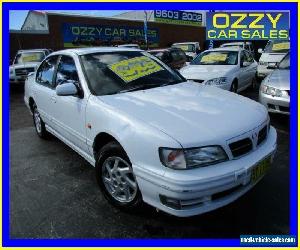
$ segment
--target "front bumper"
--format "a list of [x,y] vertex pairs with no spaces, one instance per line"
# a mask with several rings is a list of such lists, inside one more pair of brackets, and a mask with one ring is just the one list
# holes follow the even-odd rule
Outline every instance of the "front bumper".
[[[201,214],[218,208],[226,205],[232,202],[244,194],[254,186],[258,182],[250,183],[251,171],[257,163],[269,156],[273,159],[277,145],[277,136],[275,128],[271,127],[267,139],[255,150],[241,158],[206,167],[189,170],[174,170],[168,169],[163,176],[156,175],[137,165],[133,165],[138,184],[145,202],[161,210],[173,215],[181,217],[186,217]],[[176,200],[180,200],[184,206],[181,206],[181,209],[175,209],[163,204],[164,197],[168,197]],[[213,178],[205,178],[207,171],[215,173]]]
[[259,102],[265,106],[269,112],[274,113],[276,113],[288,115],[290,114],[290,98],[288,97],[277,97],[265,94],[260,91],[259,94]]

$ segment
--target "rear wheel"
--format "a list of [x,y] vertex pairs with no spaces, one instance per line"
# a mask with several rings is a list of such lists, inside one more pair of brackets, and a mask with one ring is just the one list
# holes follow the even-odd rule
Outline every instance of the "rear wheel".
[[103,147],[98,154],[98,159],[96,163],[96,177],[98,184],[104,195],[107,200],[114,205],[120,208],[128,209],[138,207],[142,203],[142,199],[135,176],[134,175],[131,164],[126,154],[122,148],[118,143],[114,142],[110,142]]
[[237,93],[238,89],[238,83],[235,79],[232,83],[230,90],[232,92]]
[[36,104],[33,104],[33,120],[36,131],[39,137],[44,139],[47,138],[48,133],[47,132],[45,126],[45,124],[41,118],[38,110]]

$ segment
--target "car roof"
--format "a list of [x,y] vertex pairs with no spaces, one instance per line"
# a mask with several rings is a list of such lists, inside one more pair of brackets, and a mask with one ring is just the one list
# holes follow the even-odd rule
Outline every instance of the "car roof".
[[24,50],[18,50],[18,53],[25,52],[32,52],[30,51],[34,52],[43,51],[48,51],[51,49],[28,49]]
[[186,44],[195,44],[200,42],[181,42],[179,43],[174,43],[171,45],[175,45]]
[[120,44],[122,45],[118,45],[118,47],[127,46],[140,46],[137,44]]
[[220,46],[229,45],[240,45],[247,44],[248,45],[253,43],[250,42],[232,42],[228,43],[225,43]]
[[79,55],[89,54],[94,53],[108,52],[112,52],[131,51],[142,51],[144,50],[134,48],[120,47],[91,47],[87,48],[75,48],[62,50],[51,53],[51,55],[57,55],[65,53],[71,53]]
[[243,50],[245,50],[241,48],[229,47],[220,47],[222,48],[217,48],[206,50],[207,51],[236,51],[238,52]]

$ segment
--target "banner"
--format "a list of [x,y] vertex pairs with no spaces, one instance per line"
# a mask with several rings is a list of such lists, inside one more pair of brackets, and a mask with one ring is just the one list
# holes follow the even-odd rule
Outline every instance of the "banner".
[[[78,24],[64,23],[62,28],[63,30],[63,39],[64,47],[68,48],[73,47],[100,46],[111,46],[130,43],[138,44],[143,47],[145,46],[145,41],[144,28],[142,24],[140,28],[136,27],[124,26],[98,25],[92,25]],[[157,47],[159,44],[159,29],[147,29],[147,35],[148,43],[149,47]]]
[[208,12],[206,15],[206,39],[209,40],[281,40],[285,40],[289,39],[289,12]]
[[198,26],[202,26],[202,14],[200,13],[189,12],[176,10],[155,10],[154,13],[154,21],[164,23],[170,24],[185,25]]

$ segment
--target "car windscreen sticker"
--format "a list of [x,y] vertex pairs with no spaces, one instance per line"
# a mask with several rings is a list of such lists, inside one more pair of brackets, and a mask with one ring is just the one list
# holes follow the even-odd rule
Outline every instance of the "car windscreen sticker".
[[227,57],[227,54],[219,53],[211,53],[207,55],[205,55],[201,58],[201,62],[212,62],[219,61],[223,62],[226,61]]
[[279,43],[273,44],[272,49],[273,51],[282,50],[286,50],[290,49],[290,43],[288,42],[281,42],[283,43]]
[[27,62],[38,61],[39,58],[37,54],[33,54],[31,55],[24,55],[22,56],[22,60],[23,62]]
[[137,79],[154,73],[163,70],[163,69],[160,65],[150,58],[145,56],[140,56],[142,57],[137,57],[126,60],[121,61],[110,65],[107,67],[120,77],[123,81],[127,83],[133,81]]
[[187,45],[179,45],[181,46],[177,46],[184,51],[188,51],[189,50],[189,46]]

